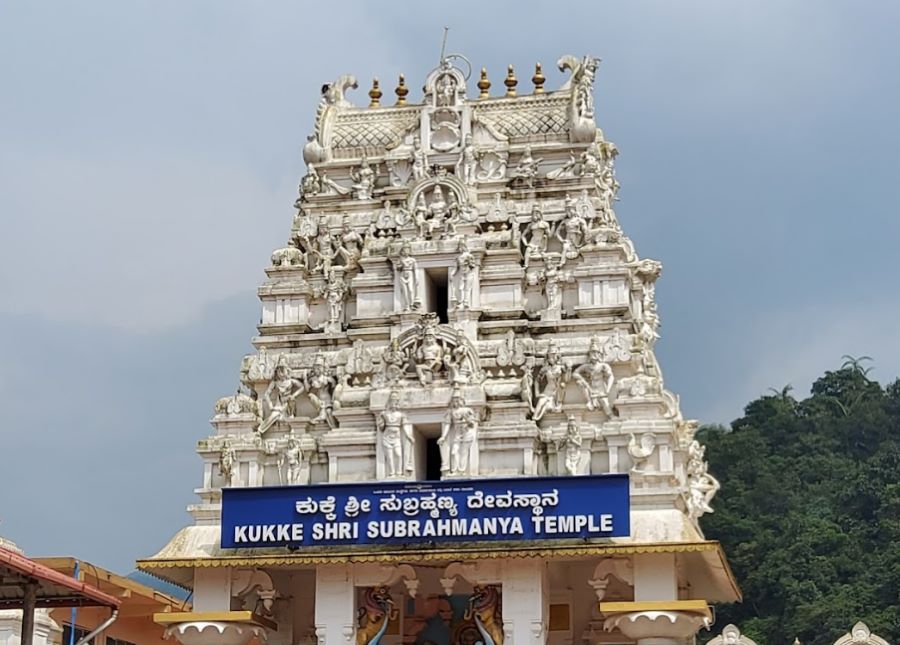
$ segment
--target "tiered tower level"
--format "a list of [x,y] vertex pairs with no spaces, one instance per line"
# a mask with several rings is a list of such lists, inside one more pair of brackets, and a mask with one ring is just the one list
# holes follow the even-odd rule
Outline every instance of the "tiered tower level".
[[[706,620],[703,601],[732,601],[739,596],[718,545],[704,540],[698,523],[719,487],[694,436],[698,423],[682,418],[678,397],[665,388],[654,350],[660,324],[654,292],[662,264],[639,256],[617,218],[616,149],[596,125],[593,86],[599,60],[564,55],[557,64],[568,77],[558,90],[548,91],[539,65],[526,94],[510,66],[503,96],[493,96],[484,70],[471,97],[462,58],[448,57],[425,79],[422,101],[412,104],[402,76],[395,105],[385,106],[376,80],[365,108],[347,99],[357,80],[349,75],[323,87],[314,129],[302,151],[307,166],[286,244],[273,252],[259,295],[263,310],[254,352],[242,361],[238,393],[216,402],[212,435],[197,444],[205,468],[198,503],[188,508],[195,521],[142,566],[195,589],[195,611],[245,609],[234,586],[243,566],[267,572],[270,616],[279,631],[255,629],[286,645],[317,637],[321,643],[368,642],[353,606],[367,607],[358,590],[401,580],[396,570],[428,560],[421,587],[440,559],[425,551],[355,557],[279,549],[237,552],[219,547],[221,488],[353,482],[630,474],[631,536],[561,543],[530,555],[511,547],[502,555],[463,550],[439,566],[469,568],[451,577],[445,569],[433,577],[496,590],[503,609],[501,641],[520,643],[688,638]],[[551,626],[551,606],[568,606],[564,630]],[[390,643],[421,642],[403,630]],[[312,603],[304,619],[297,618],[302,598]],[[289,599],[280,617],[271,597]],[[600,611],[597,600],[623,604]],[[367,561],[379,560],[383,581]]]

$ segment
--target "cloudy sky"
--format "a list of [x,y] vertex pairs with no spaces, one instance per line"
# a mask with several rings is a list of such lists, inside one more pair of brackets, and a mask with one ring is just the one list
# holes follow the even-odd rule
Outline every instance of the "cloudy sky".
[[259,313],[255,293],[271,250],[287,239],[302,162],[299,149],[311,129],[320,85],[348,72],[361,79],[355,100],[363,104],[370,77],[379,76],[388,95],[401,71],[414,89],[437,62],[443,25],[451,26],[448,50],[463,53],[500,87],[506,64],[515,64],[526,88],[535,61],[543,62],[550,89],[564,80],[553,64],[564,52],[602,57],[596,88],[597,116],[608,138],[619,145],[620,219],[642,255],[662,260],[665,269],[657,291],[664,329],[658,349],[669,387],[681,395],[685,414],[709,422],[729,422],[755,396],[790,382],[802,394],[817,375],[840,364],[842,354],[874,356],[874,376],[886,382],[900,374],[899,302],[896,288],[900,234],[898,88],[898,3],[661,1],[558,3],[338,3],[96,0],[89,2],[0,2],[0,515],[0,532],[34,555],[74,555],[125,573],[136,558],[154,553],[183,524],[202,471],[192,447],[205,434],[214,399],[234,391],[240,357],[248,351]]

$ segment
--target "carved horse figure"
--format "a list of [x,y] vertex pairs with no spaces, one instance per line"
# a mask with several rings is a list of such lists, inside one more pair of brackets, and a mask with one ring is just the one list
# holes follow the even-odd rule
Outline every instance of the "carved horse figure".
[[491,585],[485,586],[475,586],[469,600],[469,605],[464,616],[465,621],[474,619],[475,625],[483,638],[482,645],[503,645],[502,618],[500,612],[500,597],[496,587]]
[[362,606],[358,611],[358,627],[356,635],[357,645],[379,645],[390,621],[398,616],[388,588],[383,585],[366,589]]

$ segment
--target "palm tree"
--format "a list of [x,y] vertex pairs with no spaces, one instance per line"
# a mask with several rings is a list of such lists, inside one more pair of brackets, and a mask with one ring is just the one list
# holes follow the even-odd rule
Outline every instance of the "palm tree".
[[862,375],[868,381],[868,374],[874,367],[862,368],[862,364],[864,361],[873,362],[872,358],[868,356],[855,357],[848,355],[842,355],[843,362],[840,369],[849,369]]

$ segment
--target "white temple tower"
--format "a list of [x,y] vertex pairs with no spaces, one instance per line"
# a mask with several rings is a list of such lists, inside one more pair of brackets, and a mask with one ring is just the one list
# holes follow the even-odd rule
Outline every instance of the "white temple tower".
[[[719,544],[704,539],[698,523],[720,485],[707,471],[702,448],[693,438],[697,423],[682,418],[677,397],[665,389],[654,351],[659,323],[654,291],[661,263],[640,258],[614,213],[618,187],[614,171],[617,149],[594,123],[593,86],[598,60],[563,56],[558,67],[571,75],[559,90],[547,91],[538,65],[531,93],[520,93],[511,67],[503,96],[492,96],[485,71],[473,89],[452,56],[427,76],[422,102],[411,104],[402,76],[395,106],[383,106],[377,81],[368,107],[354,106],[345,95],[358,84],[350,75],[324,87],[314,128],[302,153],[307,165],[286,247],[275,250],[259,293],[263,314],[255,349],[241,364],[239,393],[216,402],[212,435],[197,444],[204,468],[198,503],[189,508],[195,521],[139,567],[193,589],[194,612],[158,616],[184,645],[243,644],[254,636],[274,644],[608,643],[670,644],[687,641],[710,620],[709,603],[736,601],[740,595]],[[624,518],[600,511],[617,480],[630,492]],[[527,510],[526,533],[517,533],[511,513]],[[273,520],[277,499],[290,500],[285,521]],[[376,511],[392,520],[371,527]],[[450,493],[470,500],[458,510]]]

